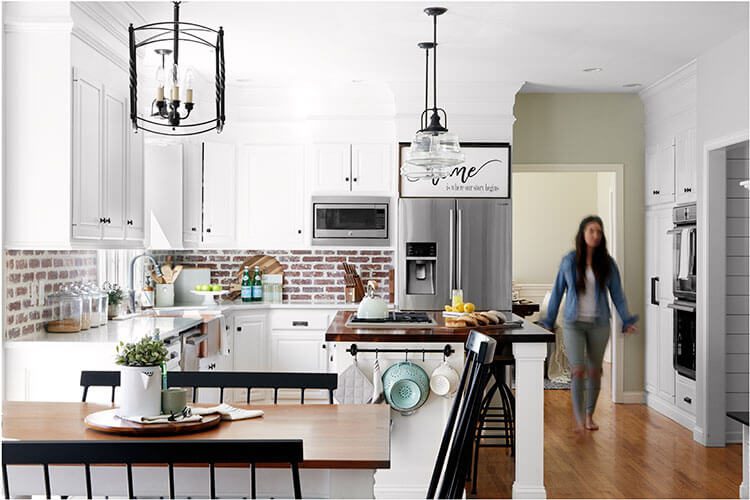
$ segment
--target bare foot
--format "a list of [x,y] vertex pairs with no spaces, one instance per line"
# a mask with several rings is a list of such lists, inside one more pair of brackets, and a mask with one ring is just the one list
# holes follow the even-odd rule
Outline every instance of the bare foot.
[[599,429],[599,425],[594,422],[592,416],[587,414],[585,426],[586,429],[594,431]]
[[572,429],[574,433],[578,438],[582,437],[585,433],[585,427],[584,423],[575,421]]

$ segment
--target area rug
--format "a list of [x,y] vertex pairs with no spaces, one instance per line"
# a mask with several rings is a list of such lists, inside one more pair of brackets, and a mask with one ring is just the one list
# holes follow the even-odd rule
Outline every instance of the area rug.
[[544,390],[570,390],[570,381],[564,381],[559,379],[551,380],[545,378],[544,383]]

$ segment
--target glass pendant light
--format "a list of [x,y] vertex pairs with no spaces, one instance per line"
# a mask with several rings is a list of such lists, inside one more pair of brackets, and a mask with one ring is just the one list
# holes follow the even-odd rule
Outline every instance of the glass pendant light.
[[[425,9],[425,13],[433,18],[433,42],[422,42],[417,45],[425,51],[425,108],[420,117],[420,128],[411,144],[400,172],[407,180],[414,181],[426,179],[446,178],[454,167],[464,162],[464,155],[461,151],[457,135],[448,131],[447,126],[447,115],[444,109],[437,107],[437,16],[444,14],[448,10],[439,6]],[[433,106],[429,108],[429,54],[433,49]],[[445,122],[445,126],[441,122],[441,115]]]

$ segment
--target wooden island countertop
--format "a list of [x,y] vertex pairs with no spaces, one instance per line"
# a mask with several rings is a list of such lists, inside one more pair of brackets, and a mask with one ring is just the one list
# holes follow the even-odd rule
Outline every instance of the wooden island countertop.
[[[338,311],[326,332],[325,340],[331,342],[406,342],[425,343],[429,342],[450,343],[464,343],[468,337],[470,330],[476,330],[495,339],[499,342],[508,343],[524,342],[528,343],[555,342],[555,334],[539,326],[525,320],[520,328],[509,328],[501,325],[478,327],[455,328],[446,326],[442,312],[428,311],[425,312],[434,319],[437,324],[429,327],[408,329],[400,328],[351,328],[346,326],[347,321],[354,311]],[[523,320],[519,316],[514,316],[513,320]]]

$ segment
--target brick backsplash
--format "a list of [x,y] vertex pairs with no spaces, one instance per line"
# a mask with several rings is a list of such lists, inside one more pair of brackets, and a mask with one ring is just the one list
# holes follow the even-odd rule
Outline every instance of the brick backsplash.
[[45,280],[44,290],[40,290],[42,304],[47,295],[60,290],[63,285],[79,281],[97,281],[97,251],[51,251],[29,250],[8,250],[3,253],[6,275],[5,284],[5,293],[6,321],[4,339],[14,338],[43,330],[45,322],[50,319],[51,309],[43,305],[39,306],[32,300],[31,293],[32,284],[41,280]]
[[158,261],[162,262],[167,255],[172,255],[175,264],[182,264],[187,267],[203,267],[210,268],[212,281],[228,286],[235,283],[235,274],[244,260],[254,255],[263,254],[275,257],[284,268],[283,300],[295,302],[344,302],[344,274],[341,263],[346,262],[355,265],[364,282],[371,278],[379,282],[382,297],[388,300],[389,270],[393,268],[393,250],[326,250],[320,249],[306,250],[202,250],[152,251]]

